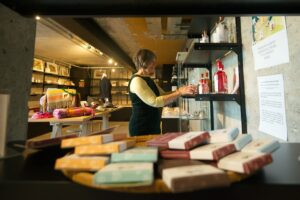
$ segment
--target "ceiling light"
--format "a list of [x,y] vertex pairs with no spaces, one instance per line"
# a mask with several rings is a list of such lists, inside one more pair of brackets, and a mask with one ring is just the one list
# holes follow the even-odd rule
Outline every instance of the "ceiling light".
[[99,54],[102,55],[103,55],[103,52],[99,51]]
[[115,69],[113,67],[112,72],[115,72]]
[[112,64],[113,62],[112,58],[111,60],[110,58],[108,61],[109,64]]
[[35,18],[36,20],[40,20],[41,19],[40,16],[37,15]]
[[90,46],[92,45],[87,44],[86,48],[89,49],[93,48]]
[[116,62],[113,64],[116,66],[119,64]]

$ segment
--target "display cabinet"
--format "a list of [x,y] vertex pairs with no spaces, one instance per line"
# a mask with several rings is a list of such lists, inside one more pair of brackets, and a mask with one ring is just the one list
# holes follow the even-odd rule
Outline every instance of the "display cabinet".
[[71,65],[65,63],[50,59],[45,58],[41,58],[37,55],[34,59],[32,70],[31,87],[28,105],[29,110],[39,111],[40,105],[39,101],[41,97],[45,94],[48,88],[64,88],[66,89],[71,88],[75,88],[75,84],[70,78],[70,73]]
[[[235,102],[231,107],[229,112],[235,112],[234,115],[239,115],[238,119],[240,122],[240,128],[243,133],[247,133],[245,102],[242,47],[240,17],[222,18],[222,22],[218,17],[210,18],[201,18],[201,21],[196,25],[199,27],[192,27],[188,35],[190,38],[190,43],[187,52],[178,52],[177,56],[178,78],[178,85],[194,84],[198,87],[205,79],[209,89],[206,93],[201,86],[196,95],[182,97],[179,99],[180,115],[180,121],[185,120],[189,120],[189,131],[198,130],[208,130],[217,128],[216,123],[218,122],[217,113],[221,113],[226,116],[226,104],[220,102],[226,102],[230,101]],[[216,61],[223,61],[225,68],[224,70],[227,75],[227,82],[226,92],[221,93],[214,90],[217,86],[213,79],[213,75],[216,71]],[[227,31],[226,36],[222,38],[214,33],[219,31],[218,23],[223,23],[223,31]],[[204,36],[202,32],[208,32],[210,37],[209,40],[200,38]],[[222,123],[222,128],[226,127],[226,123]]]
[[70,70],[71,66],[61,63],[57,61],[50,61],[43,59],[34,58],[33,66],[32,71],[32,83],[30,96],[40,96],[44,94],[46,92],[47,88],[74,88],[75,84],[70,80]]
[[97,76],[98,71],[101,75],[103,71],[104,72],[105,72],[110,80],[112,87],[112,92],[111,90],[112,98],[112,104],[117,105],[130,106],[131,104],[128,91],[128,84],[132,74],[129,70],[122,68],[109,68],[107,69],[103,68],[101,69],[92,70],[92,76],[90,88],[90,95],[94,97],[100,97],[100,85],[101,77]]

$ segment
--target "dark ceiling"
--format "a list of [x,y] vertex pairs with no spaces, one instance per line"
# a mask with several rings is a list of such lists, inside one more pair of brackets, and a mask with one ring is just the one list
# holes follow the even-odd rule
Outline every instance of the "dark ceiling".
[[[181,17],[194,15],[201,16],[196,21],[198,26],[201,21],[201,18],[206,17],[211,18],[222,15],[229,16],[273,15],[300,15],[300,0],[110,0],[39,0],[1,0],[2,3],[24,16],[30,17],[38,15],[44,17],[50,17],[57,22],[76,34],[84,40],[88,42],[96,48],[101,50],[106,54],[113,57],[120,63],[128,66],[133,70],[133,64],[131,60],[132,55],[128,54],[124,49],[121,43],[117,43],[106,30],[97,24],[94,19],[101,17],[141,17],[158,16],[162,17],[167,16],[181,16]],[[194,29],[193,20],[188,34],[199,33],[198,29]],[[180,51],[180,49],[170,48],[164,43],[160,45],[175,51]],[[160,57],[166,58],[171,56],[164,55]],[[147,46],[143,43],[140,43],[139,46]],[[120,38],[121,33],[117,34],[117,38]],[[169,52],[172,57],[176,57]],[[204,25],[202,24],[202,31]],[[208,23],[206,26],[210,26]],[[176,47],[180,44],[179,42]]]
[[31,16],[29,15],[60,16],[84,16],[88,17],[103,16],[133,16],[174,15],[261,15],[265,14],[272,15],[298,15],[300,12],[300,0],[110,0],[112,1],[104,0],[25,0],[2,0],[1,2],[23,15]]

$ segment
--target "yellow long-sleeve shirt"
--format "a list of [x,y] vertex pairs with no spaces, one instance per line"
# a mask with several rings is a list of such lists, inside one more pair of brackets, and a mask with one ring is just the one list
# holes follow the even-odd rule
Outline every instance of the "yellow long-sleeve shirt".
[[135,93],[143,102],[150,106],[155,107],[163,107],[164,105],[164,101],[162,95],[166,94],[165,93],[165,91],[156,84],[160,94],[160,96],[156,96],[154,92],[152,90],[148,85],[145,80],[144,81],[141,77],[135,76],[131,81],[130,88],[129,88],[131,93]]

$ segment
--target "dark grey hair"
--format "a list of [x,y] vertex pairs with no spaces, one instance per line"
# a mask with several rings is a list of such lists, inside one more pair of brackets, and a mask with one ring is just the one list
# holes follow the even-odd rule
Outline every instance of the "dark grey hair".
[[149,62],[156,61],[154,60],[158,57],[156,57],[155,53],[150,50],[146,49],[140,49],[137,53],[133,60],[135,64],[137,70],[141,69],[139,68],[145,68],[143,69],[147,68],[147,66],[151,63]]

